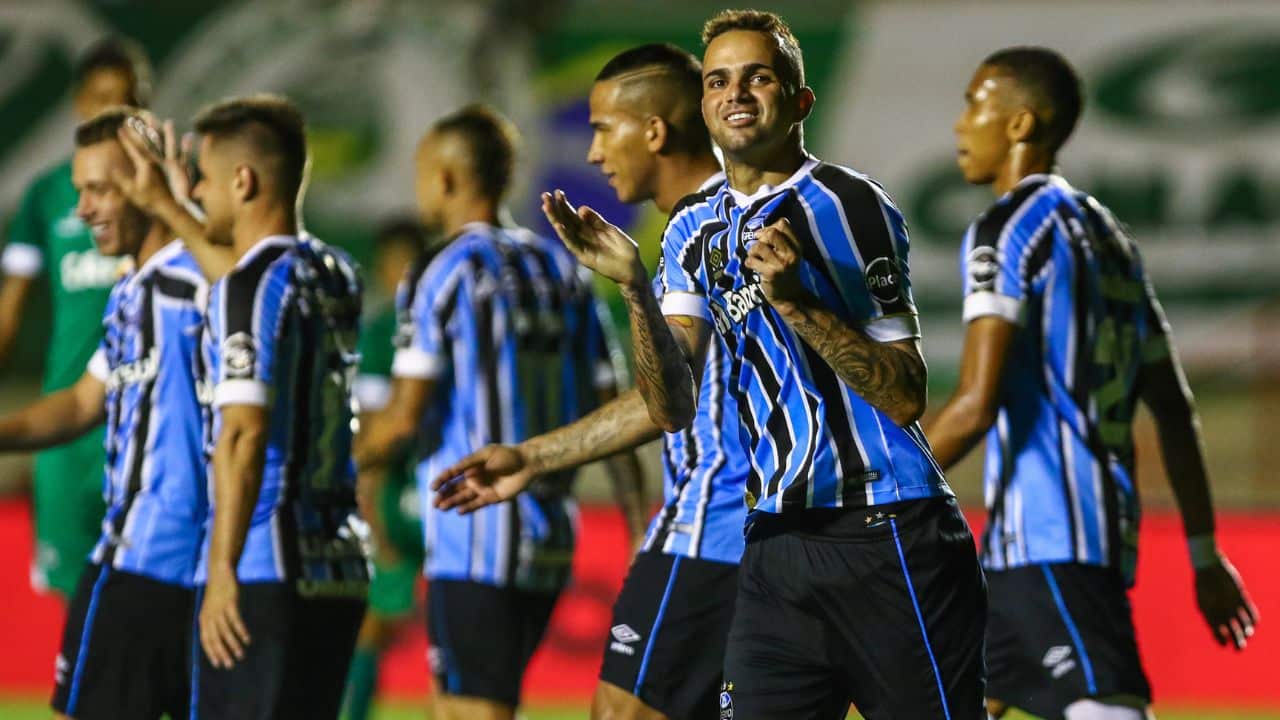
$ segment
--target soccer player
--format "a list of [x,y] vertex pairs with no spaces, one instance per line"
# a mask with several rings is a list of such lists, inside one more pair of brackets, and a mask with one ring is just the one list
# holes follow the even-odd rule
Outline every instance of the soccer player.
[[[652,522],[615,605],[591,716],[603,718],[710,717],[716,715],[725,640],[732,616],[746,507],[742,499],[748,464],[738,438],[737,410],[727,392],[729,362],[720,343],[710,346],[696,419],[684,432],[665,434],[650,420],[639,392],[633,389],[575,423],[516,446],[488,446],[445,471],[446,480],[465,473],[483,488],[488,499],[496,502],[521,490],[537,473],[562,471],[663,436],[664,505]],[[710,191],[724,180],[700,115],[701,63],[688,52],[666,43],[630,48],[611,59],[598,73],[589,98],[593,139],[587,159],[601,169],[623,203],[651,201],[665,214],[685,195]],[[452,507],[456,499],[442,494],[440,508]]]
[[[406,451],[398,458],[381,466],[364,469],[359,483],[362,514],[375,532],[374,573],[369,586],[369,608],[362,625],[348,675],[344,716],[349,720],[366,720],[377,685],[379,661],[414,608],[414,592],[424,557],[420,507],[409,455]],[[397,285],[416,261],[430,261],[425,234],[417,221],[406,219],[388,222],[374,234],[372,276],[387,303],[372,306],[366,302],[360,337],[360,368],[353,388],[364,423],[370,415],[384,408],[390,395],[390,380],[397,320],[393,299]]]
[[392,370],[393,384],[388,407],[362,428],[356,457],[362,469],[383,460],[416,435],[420,444],[419,484],[423,499],[429,589],[427,614],[437,718],[514,718],[524,670],[544,632],[557,598],[569,576],[577,512],[570,495],[571,472],[543,477],[529,493],[468,516],[431,511],[428,481],[446,466],[489,442],[513,443],[572,421],[595,406],[597,388],[614,377],[601,371],[599,324],[590,292],[569,252],[524,230],[499,227],[498,217],[515,161],[515,131],[505,119],[485,107],[470,106],[438,120],[425,135],[417,151],[417,199],[425,224],[450,240],[428,265],[416,267],[401,287],[398,305],[403,318]]
[[0,420],[0,449],[11,451],[50,447],[78,438],[106,420],[106,473],[102,491],[109,503],[99,537],[71,599],[57,665],[53,708],[62,718],[187,717],[189,692],[188,665],[194,575],[207,505],[203,476],[202,418],[196,394],[195,359],[199,340],[191,330],[200,326],[207,284],[181,241],[126,200],[110,181],[112,172],[128,169],[129,160],[116,135],[133,112],[120,108],[107,110],[76,128],[71,182],[80,195],[75,212],[90,230],[103,258],[130,257],[136,267],[114,285],[102,320],[107,332],[77,381]]
[[192,192],[206,213],[208,239],[233,248],[236,266],[211,288],[202,359],[210,390],[211,509],[197,580],[200,585],[199,636],[204,651],[194,663],[194,701],[199,718],[335,718],[364,608],[368,575],[358,530],[352,523],[355,506],[355,477],[350,455],[352,414],[350,393],[360,313],[360,284],[349,261],[314,238],[299,239],[295,208],[306,157],[303,117],[283,98],[262,95],[224,101],[201,112],[193,124],[200,137],[199,180]]
[[[104,257],[96,247],[90,232],[76,213],[77,200],[70,161],[64,161],[43,174],[29,186],[8,229],[7,243],[0,261],[5,278],[0,288],[0,363],[9,356],[36,279],[43,272],[48,272],[52,325],[44,369],[43,392],[52,393],[75,385],[102,338],[101,316],[119,272],[118,258]],[[102,431],[94,430],[36,455],[33,471],[36,553],[32,563],[32,585],[39,590],[50,589],[68,598],[76,588],[85,558],[97,541],[104,510],[101,470],[104,464]],[[79,58],[74,69],[73,109],[81,123],[114,106],[146,106],[151,90],[151,69],[136,43],[120,38],[107,38],[92,46]]]
[[1083,105],[1080,80],[1064,57],[1043,47],[1014,47],[994,53],[979,66],[965,91],[965,107],[955,125],[959,165],[968,183],[990,186],[999,199],[968,228],[961,253],[966,330],[959,385],[928,431],[938,460],[945,468],[959,461],[985,433],[987,442],[985,481],[989,518],[981,551],[991,589],[987,650],[990,708],[997,717],[1010,705],[1047,718],[1128,720],[1146,717],[1151,692],[1138,653],[1126,590],[1134,580],[1139,513],[1131,426],[1139,400],[1148,406],[1157,424],[1164,460],[1186,530],[1200,609],[1219,642],[1242,648],[1258,617],[1236,573],[1214,542],[1214,517],[1193,400],[1170,340],[1169,327],[1134,243],[1107,209],[1054,172],[1056,157],[1078,121]]
[[916,422],[925,405],[925,370],[907,270],[907,235],[900,213],[880,187],[864,175],[820,161],[804,152],[801,127],[815,100],[805,81],[800,47],[783,21],[771,12],[723,11],[704,26],[702,113],[711,136],[724,155],[728,184],[678,203],[664,235],[663,301],[655,300],[632,240],[587,207],[574,209],[561,192],[544,195],[544,210],[567,244],[588,266],[618,282],[629,309],[639,388],[653,421],[668,431],[685,428],[696,414],[697,392],[713,330],[727,346],[742,441],[749,455],[747,540],[726,654],[721,713],[747,718],[842,717],[852,700],[866,717],[977,718],[983,714],[982,637],[986,608],[984,583],[971,534]]

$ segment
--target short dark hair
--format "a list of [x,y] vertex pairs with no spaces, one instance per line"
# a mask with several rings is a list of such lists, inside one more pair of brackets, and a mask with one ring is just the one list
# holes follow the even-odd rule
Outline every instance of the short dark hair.
[[420,222],[414,217],[406,215],[390,218],[379,225],[375,231],[373,241],[375,251],[379,251],[389,246],[396,245],[411,245],[420,251],[426,246],[426,231]]
[[595,81],[599,82],[616,79],[627,74],[643,70],[658,70],[655,79],[660,76],[667,94],[678,94],[667,107],[673,115],[683,113],[686,117],[663,118],[673,125],[680,145],[689,151],[710,151],[711,145],[708,132],[701,116],[700,104],[702,95],[702,64],[695,55],[671,43],[650,43],[623,51],[608,61],[596,76]]
[[194,128],[197,133],[217,140],[234,138],[249,142],[257,155],[275,156],[278,160],[279,179],[282,191],[290,198],[296,196],[302,181],[306,160],[305,121],[299,109],[286,97],[269,94],[257,94],[223,101],[203,109],[194,119]]
[[519,134],[513,124],[493,108],[483,104],[471,104],[443,117],[432,126],[432,132],[441,135],[454,135],[465,142],[474,174],[485,197],[499,201],[508,191],[514,171],[515,162],[519,141]]
[[704,47],[717,37],[725,33],[738,30],[760,32],[773,36],[779,48],[781,60],[778,72],[782,81],[793,92],[805,86],[803,55],[798,41],[785,21],[778,15],[771,12],[747,9],[748,10],[725,10],[710,18],[704,25],[701,36]]
[[1081,79],[1070,63],[1058,52],[1049,48],[1034,46],[1016,46],[997,51],[986,58],[981,65],[996,68],[1009,74],[1031,97],[1038,118],[1044,125],[1046,143],[1055,153],[1071,135],[1083,110],[1084,103]]
[[127,119],[131,117],[140,117],[140,112],[130,107],[118,106],[104,110],[92,118],[77,126],[74,138],[76,147],[85,147],[109,140],[113,141],[117,140],[119,130],[124,126]]
[[110,36],[97,41],[82,53],[77,60],[73,69],[74,86],[78,91],[93,73],[102,70],[114,70],[124,72],[129,76],[131,84],[130,104],[136,107],[145,107],[150,103],[152,88],[152,68],[144,50],[140,44],[132,39],[120,36]]

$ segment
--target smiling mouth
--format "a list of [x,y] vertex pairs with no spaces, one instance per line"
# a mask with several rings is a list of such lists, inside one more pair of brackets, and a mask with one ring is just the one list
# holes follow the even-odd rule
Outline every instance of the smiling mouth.
[[756,118],[756,113],[744,111],[736,111],[728,114],[725,118],[725,122],[731,126],[740,127],[752,123]]

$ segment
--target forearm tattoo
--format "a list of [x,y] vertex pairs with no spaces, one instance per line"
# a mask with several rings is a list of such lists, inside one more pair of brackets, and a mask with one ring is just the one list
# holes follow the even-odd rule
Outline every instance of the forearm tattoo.
[[688,357],[676,341],[660,309],[653,293],[647,287],[639,290],[622,285],[621,293],[627,304],[631,327],[637,387],[645,399],[652,420],[664,429],[683,428],[692,419],[696,405],[693,378]]

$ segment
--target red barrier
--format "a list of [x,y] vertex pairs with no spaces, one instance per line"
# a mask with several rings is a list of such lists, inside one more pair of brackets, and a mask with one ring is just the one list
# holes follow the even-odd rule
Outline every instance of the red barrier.
[[[1219,541],[1245,578],[1263,617],[1261,629],[1244,654],[1218,648],[1197,613],[1180,525],[1175,514],[1161,513],[1144,517],[1138,585],[1133,595],[1140,644],[1159,704],[1228,707],[1280,707],[1280,684],[1273,681],[1274,669],[1280,667],[1280,635],[1270,628],[1280,617],[1280,580],[1272,554],[1280,544],[1280,513],[1224,513],[1219,520]],[[535,657],[526,680],[527,695],[534,700],[586,701],[594,685],[613,598],[626,571],[626,539],[621,519],[613,508],[586,508],[582,513],[583,541],[575,560],[576,579],[557,609],[546,643]],[[28,588],[27,573],[31,544],[29,511],[23,502],[0,500],[0,577],[6,590],[0,596],[0,635],[6,652],[0,653],[0,692],[46,693],[50,689],[61,621],[61,604],[52,598],[35,596]],[[387,695],[409,698],[425,696],[428,686],[425,665],[425,643],[420,622],[415,622],[387,658],[380,681]]]

